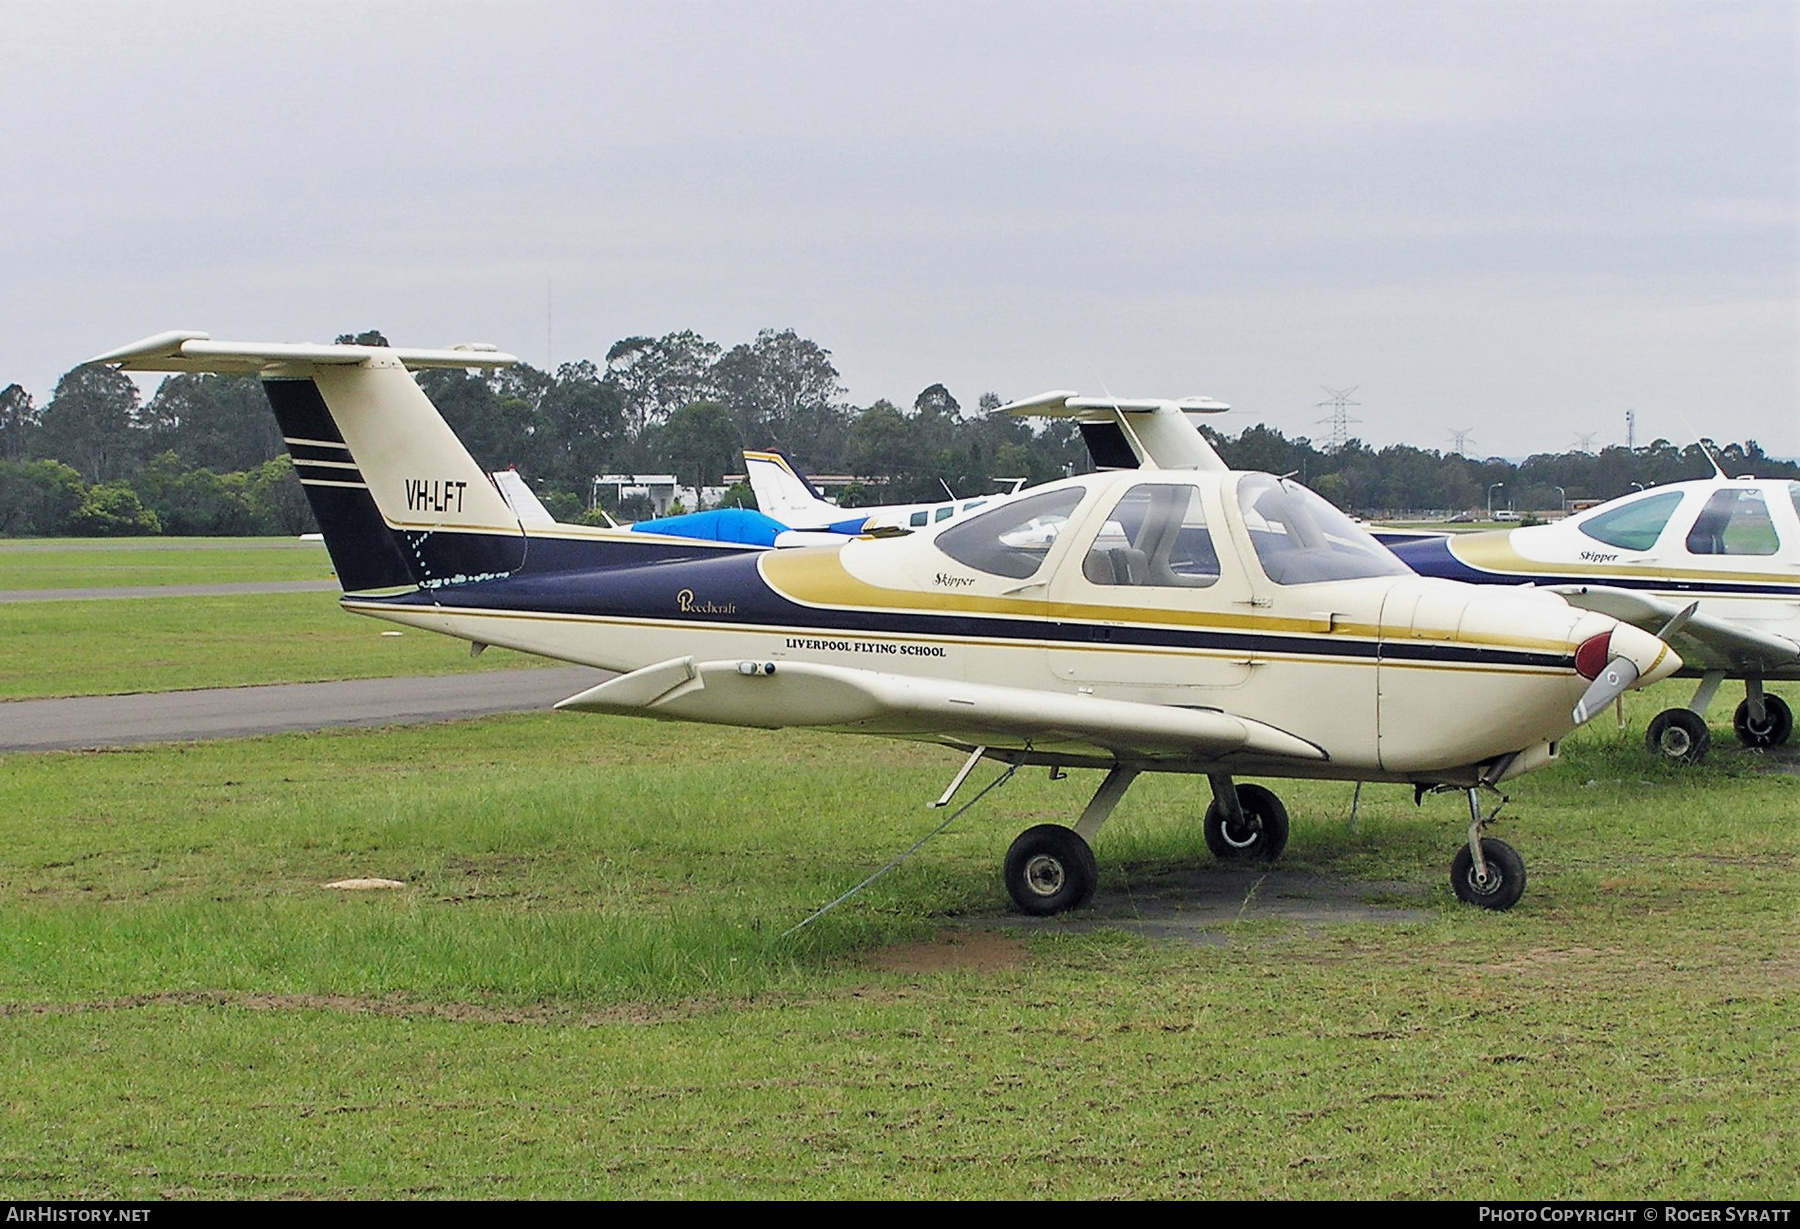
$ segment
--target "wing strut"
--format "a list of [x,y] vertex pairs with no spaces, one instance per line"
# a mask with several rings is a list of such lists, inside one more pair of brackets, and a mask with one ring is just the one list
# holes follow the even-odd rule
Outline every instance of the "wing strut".
[[987,746],[977,746],[953,778],[944,792],[935,802],[929,804],[929,808],[936,809],[946,807],[963,784],[976,765],[987,753]]

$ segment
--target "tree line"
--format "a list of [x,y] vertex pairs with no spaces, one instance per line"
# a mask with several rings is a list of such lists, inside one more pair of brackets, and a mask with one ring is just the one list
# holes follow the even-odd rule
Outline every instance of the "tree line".
[[[932,384],[905,406],[884,399],[853,407],[827,350],[790,330],[764,329],[751,341],[727,348],[690,331],[622,339],[597,363],[582,359],[546,372],[524,364],[483,374],[437,369],[418,372],[419,382],[478,460],[489,469],[516,467],[560,520],[590,517],[596,474],[673,472],[684,486],[709,487],[741,469],[740,449],[780,447],[808,472],[857,475],[843,503],[912,502],[990,491],[1007,478],[1041,482],[1092,467],[1076,428],[1062,421],[1032,423],[996,413],[1002,399],[989,391],[968,410],[941,384]],[[309,511],[256,378],[174,373],[145,402],[131,378],[105,368],[78,367],[65,374],[41,408],[17,383],[0,390],[0,535],[295,534],[312,528]],[[1541,510],[1713,472],[1704,449],[1658,440],[1643,448],[1537,455],[1517,464],[1397,445],[1375,450],[1356,440],[1331,451],[1259,424],[1231,436],[1202,428],[1232,467],[1296,475],[1341,507],[1369,516],[1457,512],[1496,507]],[[1800,477],[1800,466],[1767,458],[1754,441],[1711,447],[1726,473]],[[338,341],[386,344],[378,331],[340,335]],[[747,488],[733,488],[727,502],[753,503]]]

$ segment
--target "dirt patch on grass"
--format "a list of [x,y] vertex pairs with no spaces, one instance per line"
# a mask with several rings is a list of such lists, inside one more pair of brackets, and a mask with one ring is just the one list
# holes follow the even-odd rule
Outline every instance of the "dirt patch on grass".
[[1744,750],[1738,758],[1760,771],[1800,777],[1800,744],[1790,743],[1782,746],[1752,750]]
[[921,974],[952,970],[968,970],[985,973],[1018,967],[1029,960],[1029,951],[1022,937],[988,930],[945,929],[934,940],[900,945],[879,951],[866,959],[869,965],[890,972],[902,974]]
[[1279,921],[1308,925],[1355,923],[1396,924],[1428,921],[1433,915],[1421,907],[1428,898],[1428,890],[1412,883],[1349,881],[1320,875],[1265,868],[1185,870],[1131,881],[1122,888],[1103,887],[1089,907],[1072,914],[1040,919],[1014,915],[976,919],[981,924],[1012,930],[1080,933],[1103,928],[1126,930],[1150,936],[1210,945],[1229,943],[1229,925],[1243,921]]

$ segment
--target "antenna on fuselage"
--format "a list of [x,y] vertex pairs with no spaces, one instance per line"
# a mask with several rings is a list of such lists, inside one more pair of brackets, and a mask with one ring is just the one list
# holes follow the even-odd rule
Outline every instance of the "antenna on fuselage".
[[1712,467],[1716,478],[1720,480],[1727,480],[1727,476],[1709,445],[1710,442],[1699,434],[1683,414],[1682,419],[1684,426],[1693,437],[1697,445]]

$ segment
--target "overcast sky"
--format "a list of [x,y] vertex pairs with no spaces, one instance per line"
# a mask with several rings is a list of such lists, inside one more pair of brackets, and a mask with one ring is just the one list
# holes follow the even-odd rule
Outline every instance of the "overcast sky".
[[1225,430],[1259,422],[1324,439],[1324,388],[1355,386],[1362,439],[1448,450],[1451,429],[1471,430],[1471,453],[1513,455],[1624,442],[1626,410],[1636,410],[1639,437],[1758,439],[1771,454],[1800,456],[1800,37],[1794,0],[1685,3],[1516,2],[836,3],[211,3],[0,0],[0,248],[5,276],[0,383],[19,381],[44,405],[60,373],[90,355],[171,327],[237,340],[305,341],[375,326],[400,345],[488,340],[536,364],[603,356],[615,339],[691,328],[726,346],[786,326],[828,348],[858,406],[944,382],[964,404],[1058,388],[1132,396],[1212,395],[1233,404]]

